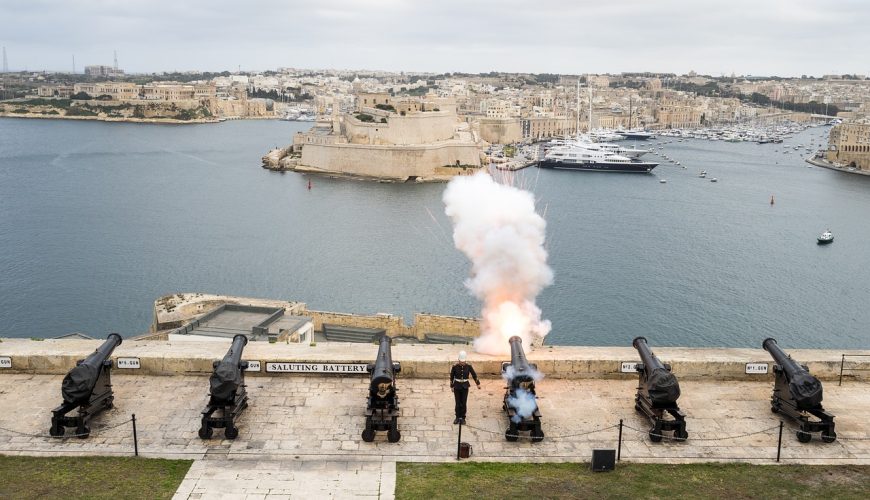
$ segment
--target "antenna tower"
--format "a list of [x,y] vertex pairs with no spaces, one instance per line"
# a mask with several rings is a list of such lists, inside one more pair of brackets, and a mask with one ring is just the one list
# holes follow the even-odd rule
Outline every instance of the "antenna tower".
[[114,57],[113,68],[115,73],[117,73],[118,69],[117,51],[115,49],[114,53]]

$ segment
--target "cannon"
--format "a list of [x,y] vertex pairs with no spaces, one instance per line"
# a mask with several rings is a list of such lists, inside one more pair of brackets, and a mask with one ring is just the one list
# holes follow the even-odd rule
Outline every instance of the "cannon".
[[540,377],[535,364],[528,363],[522,347],[522,339],[516,335],[509,339],[511,350],[511,361],[502,363],[502,374],[507,383],[503,404],[503,408],[508,418],[508,428],[505,433],[506,441],[517,441],[519,437],[519,432],[530,431],[531,442],[540,442],[545,437],[541,427],[541,415],[536,402],[535,379]]
[[[64,435],[67,427],[76,427],[75,435],[83,439],[89,436],[90,430],[88,424],[91,417],[103,410],[112,407],[114,398],[110,376],[112,364],[110,357],[115,348],[122,343],[121,335],[112,332],[102,344],[86,358],[77,362],[76,366],[69,371],[62,381],[61,389],[63,403],[52,411],[51,426],[49,432],[50,436],[59,437]],[[78,412],[73,416],[67,416],[67,413],[77,408]]]
[[799,441],[805,443],[811,441],[813,432],[819,432],[823,442],[830,443],[836,440],[834,417],[822,408],[823,390],[821,382],[809,373],[807,367],[796,362],[779,347],[775,339],[767,338],[762,342],[762,347],[771,354],[775,362],[773,369],[775,380],[771,401],[771,412],[785,414],[801,425],[796,434]]
[[235,420],[247,406],[248,400],[244,378],[244,372],[248,367],[248,362],[241,360],[243,350],[248,341],[246,335],[238,334],[233,337],[231,346],[222,360],[213,362],[213,372],[209,380],[210,386],[209,401],[202,411],[201,426],[198,433],[200,438],[207,439],[212,437],[214,428],[224,428],[226,439],[234,439],[238,436],[239,430],[234,424]]
[[645,415],[653,426],[648,433],[652,442],[660,442],[663,437],[663,432],[672,431],[675,440],[685,440],[688,436],[686,429],[685,415],[680,409],[677,403],[680,393],[679,384],[676,377],[672,374],[670,366],[661,362],[650,350],[646,338],[641,336],[633,339],[633,347],[639,352],[642,362],[636,365],[636,370],[640,376],[635,401],[635,410]]
[[373,442],[376,431],[386,431],[389,442],[394,443],[400,440],[401,434],[398,429],[399,403],[396,386],[396,375],[401,369],[400,363],[392,361],[391,350],[392,338],[384,334],[380,339],[377,357],[375,363],[367,365],[367,371],[371,374],[369,386],[369,394],[367,399],[365,427],[362,433],[362,439],[366,442]]

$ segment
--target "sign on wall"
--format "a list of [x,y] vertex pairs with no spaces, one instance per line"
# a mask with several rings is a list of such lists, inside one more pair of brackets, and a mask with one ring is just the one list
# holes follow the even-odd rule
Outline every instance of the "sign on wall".
[[622,362],[620,367],[620,371],[623,373],[635,373],[637,372],[636,368],[639,363],[637,362]]
[[12,368],[12,361],[11,357],[0,357],[0,368]]
[[139,357],[119,357],[116,361],[117,368],[122,369],[141,369]]
[[356,375],[367,375],[366,364],[323,363],[317,362],[313,363],[303,362],[266,362],[266,372],[273,373],[320,373],[333,374]]
[[261,364],[259,360],[247,360],[248,366],[245,371],[254,372],[260,372],[261,370]]
[[768,374],[768,363],[746,363],[745,368],[745,374]]

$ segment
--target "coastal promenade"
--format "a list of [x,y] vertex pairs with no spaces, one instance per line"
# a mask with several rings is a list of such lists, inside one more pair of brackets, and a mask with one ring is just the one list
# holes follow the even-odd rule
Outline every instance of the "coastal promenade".
[[[292,496],[393,498],[396,461],[455,462],[458,426],[453,426],[453,400],[446,373],[460,347],[395,345],[392,358],[404,367],[397,383],[401,403],[400,442],[391,444],[381,432],[372,444],[361,441],[368,381],[366,376],[305,375],[288,373],[250,373],[247,382],[250,405],[238,422],[239,438],[225,441],[220,428],[211,441],[197,437],[201,411],[206,402],[211,361],[222,357],[227,345],[211,342],[175,344],[127,341],[115,350],[113,357],[140,356],[141,370],[113,369],[115,407],[93,419],[89,439],[47,437],[51,409],[61,402],[60,383],[73,361],[92,351],[99,341],[35,341],[3,339],[0,355],[12,357],[13,368],[0,370],[0,392],[7,408],[0,416],[0,453],[34,455],[133,455],[132,414],[136,415],[139,456],[195,459],[175,498],[288,498]],[[611,367],[607,373],[593,372],[600,363],[639,361],[631,348],[544,348],[528,353],[547,377],[536,385],[546,438],[540,443],[504,441],[506,419],[501,407],[505,387],[495,369],[503,359],[473,354],[469,357],[482,375],[482,390],[471,390],[467,425],[462,428],[462,440],[474,446],[471,460],[519,462],[586,462],[594,449],[618,447],[619,422],[623,421],[621,460],[660,463],[721,462],[776,463],[780,418],[770,411],[771,375],[738,376],[731,366],[753,361],[773,363],[762,349],[655,349],[663,361],[672,363],[683,388],[680,406],[687,415],[688,441],[652,443],[647,435],[649,424],[633,409],[637,376]],[[794,424],[786,421],[782,438],[781,463],[870,464],[870,393],[865,370],[870,362],[849,361],[850,376],[837,386],[841,352],[788,350],[825,381],[825,408],[836,416],[838,440],[828,445],[815,438],[805,445],[796,441]],[[297,360],[372,361],[377,347],[366,344],[319,344],[315,347],[251,342],[244,352],[244,359],[276,359],[296,350]],[[25,370],[14,365],[27,351],[33,364]],[[702,352],[707,359],[702,366],[687,362]],[[163,371],[145,366],[162,356]],[[189,356],[189,364],[167,369]]]
[[863,170],[849,167],[838,167],[831,163],[823,159],[812,157],[806,159],[806,162],[812,165],[846,173],[853,174],[861,175],[870,176],[870,171]]

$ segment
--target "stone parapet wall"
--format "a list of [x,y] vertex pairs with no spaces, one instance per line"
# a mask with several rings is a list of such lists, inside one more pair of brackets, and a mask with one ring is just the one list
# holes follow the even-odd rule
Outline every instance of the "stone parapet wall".
[[[670,363],[675,374],[682,380],[771,380],[773,360],[763,349],[736,349],[656,348],[655,353],[663,362]],[[142,368],[135,370],[115,369],[119,372],[152,375],[209,374],[212,370],[212,362],[223,357],[230,344],[229,338],[224,342],[186,340],[182,342],[150,341],[136,341],[127,338],[114,352],[112,357],[138,357]],[[546,377],[562,379],[637,379],[637,374],[620,372],[622,362],[639,362],[637,352],[631,347],[546,346],[536,349],[527,349],[527,356]],[[64,374],[101,344],[101,340],[60,339],[37,341],[26,339],[1,339],[0,357],[12,357],[12,368],[0,368],[1,373]],[[263,372],[249,372],[249,375],[295,376],[291,374],[267,374],[264,367],[266,362],[313,362],[370,363],[377,354],[377,345],[320,342],[315,346],[292,344],[270,344],[266,342],[251,342],[245,348],[243,358],[247,360],[260,360]],[[402,377],[429,378],[445,378],[461,349],[468,346],[409,344],[395,344],[392,350],[393,360],[402,363]],[[870,351],[785,349],[793,358],[808,366],[812,374],[825,381],[837,381],[842,354],[870,355]],[[509,356],[490,356],[470,352],[469,359],[480,376],[491,379],[500,378],[501,363],[509,360]],[[870,357],[847,358],[844,380],[870,380]],[[769,368],[767,375],[745,375],[745,363],[766,363]],[[329,320],[339,319],[330,315]]]
[[[379,114],[387,113],[387,123],[379,123],[381,115],[377,117],[377,122],[373,123],[360,121],[351,115],[345,117],[344,124],[344,131],[351,143],[365,144],[400,145],[428,144],[448,140],[454,137],[457,118],[455,114],[446,111],[430,112],[413,112],[404,116],[381,111]],[[375,114],[373,109],[368,114]]]

